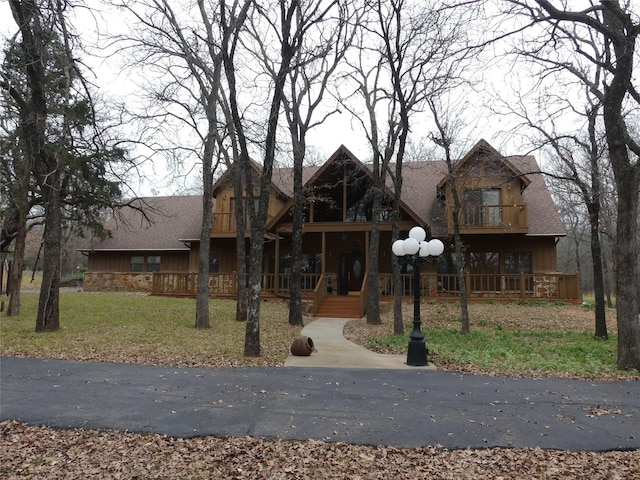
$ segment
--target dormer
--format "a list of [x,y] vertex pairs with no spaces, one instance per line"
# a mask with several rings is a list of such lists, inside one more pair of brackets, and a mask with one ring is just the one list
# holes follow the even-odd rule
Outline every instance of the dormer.
[[[235,194],[232,169],[228,169],[216,182],[213,188],[213,194],[216,199],[212,225],[212,237],[218,238],[235,237],[237,228],[235,212],[235,206],[237,201],[241,201],[244,206],[245,216],[247,215],[247,198],[246,191],[244,191],[241,199],[237,199]],[[270,195],[267,218],[267,223],[279,212],[285,203],[289,200],[289,196],[283,191],[283,186],[279,179],[274,177],[271,184]],[[256,162],[251,160],[250,164],[253,174],[253,179],[254,185],[257,189],[260,180],[262,167]],[[257,208],[258,197],[256,189],[254,200],[255,204],[253,208]],[[249,235],[248,229],[244,234]],[[245,219],[245,225],[249,224]]]
[[[461,234],[484,233],[528,233],[527,206],[523,201],[522,193],[531,181],[509,161],[484,140],[480,140],[467,154],[454,165],[452,174],[461,204],[459,215]],[[448,233],[454,233],[453,217],[454,202],[452,193],[448,187],[449,176],[445,176],[438,184],[438,197],[445,207]]]

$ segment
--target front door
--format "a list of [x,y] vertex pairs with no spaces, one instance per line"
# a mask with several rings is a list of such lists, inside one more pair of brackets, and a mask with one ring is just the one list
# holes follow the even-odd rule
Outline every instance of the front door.
[[339,295],[346,295],[351,291],[360,291],[363,282],[365,270],[365,257],[363,253],[341,254],[340,271]]

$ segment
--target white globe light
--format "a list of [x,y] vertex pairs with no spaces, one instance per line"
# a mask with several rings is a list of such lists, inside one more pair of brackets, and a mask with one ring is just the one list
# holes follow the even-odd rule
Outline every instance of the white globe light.
[[437,239],[433,239],[428,242],[428,250],[430,255],[433,256],[437,256],[441,255],[444,251],[444,246],[443,242]]
[[418,243],[422,242],[424,241],[426,237],[426,233],[424,229],[423,228],[419,226],[414,226],[409,232],[409,237],[414,239],[418,241]]
[[418,252],[419,248],[419,242],[414,238],[408,238],[403,241],[403,247],[405,254],[409,255],[413,255]]
[[422,257],[427,257],[429,256],[428,243],[430,242],[423,241],[421,243],[420,241],[419,256]]
[[403,256],[405,255],[404,246],[404,241],[402,240],[396,240],[392,245],[392,252],[397,256]]

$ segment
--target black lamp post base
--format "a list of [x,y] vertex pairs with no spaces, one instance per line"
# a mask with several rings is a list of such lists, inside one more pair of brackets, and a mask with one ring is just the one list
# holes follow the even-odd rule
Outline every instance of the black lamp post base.
[[409,340],[408,347],[407,361],[406,364],[410,366],[428,366],[427,355],[427,350],[426,343],[423,341]]

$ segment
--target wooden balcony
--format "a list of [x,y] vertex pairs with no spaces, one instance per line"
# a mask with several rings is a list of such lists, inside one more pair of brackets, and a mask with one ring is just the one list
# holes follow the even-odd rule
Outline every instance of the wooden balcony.
[[[463,206],[459,215],[461,233],[465,234],[484,233],[527,233],[528,229],[527,210],[527,205],[523,204],[516,205],[467,205]],[[453,218],[453,208],[447,207],[448,231],[449,234],[454,233]]]

